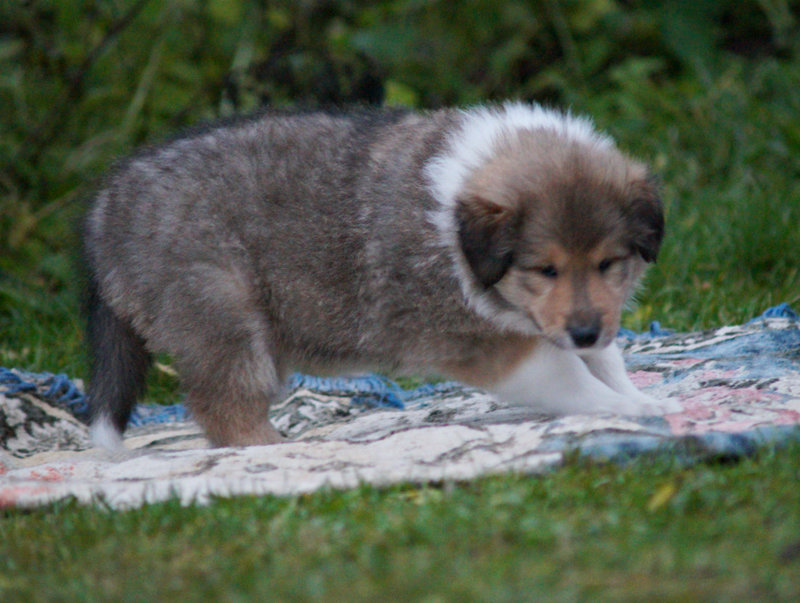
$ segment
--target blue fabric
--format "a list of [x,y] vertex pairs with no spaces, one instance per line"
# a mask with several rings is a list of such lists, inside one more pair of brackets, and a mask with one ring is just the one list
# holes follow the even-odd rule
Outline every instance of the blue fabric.
[[65,374],[34,373],[0,367],[0,384],[3,388],[3,393],[11,395],[22,392],[37,392],[47,400],[52,401],[65,408],[79,419],[85,422],[88,418],[88,404],[85,396]]
[[800,318],[800,314],[794,311],[789,304],[785,302],[768,309],[760,316],[753,319],[749,322],[755,322],[767,318],[785,318],[796,319]]
[[583,455],[599,460],[626,463],[643,454],[668,451],[672,453],[672,458],[678,462],[691,463],[699,459],[716,458],[736,459],[754,454],[759,448],[768,445],[784,445],[790,442],[800,440],[800,429],[795,425],[778,425],[767,427],[761,427],[737,433],[715,432],[679,437],[662,437],[651,434],[625,434],[624,437],[616,434],[603,432],[584,436],[578,444],[565,442],[560,447],[553,445],[554,451],[571,448]]
[[673,332],[662,328],[659,321],[652,321],[647,332],[638,333],[629,329],[621,328],[618,333],[618,337],[630,340],[646,340],[660,337],[664,337],[673,334]]
[[181,403],[169,405],[145,404],[137,404],[132,413],[129,421],[129,425],[136,426],[184,421],[188,420],[189,414],[185,406]]

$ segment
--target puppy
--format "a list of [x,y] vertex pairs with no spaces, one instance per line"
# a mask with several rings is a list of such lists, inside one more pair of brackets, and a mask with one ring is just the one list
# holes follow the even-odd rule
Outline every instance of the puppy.
[[138,154],[116,167],[95,199],[86,219],[85,244],[91,282],[88,333],[92,356],[90,396],[93,438],[98,445],[117,447],[135,401],[142,392],[152,352],[172,354],[187,394],[186,403],[214,446],[268,444],[282,440],[267,418],[269,408],[290,371],[329,373],[359,370],[440,374],[491,390],[502,400],[555,413],[658,414],[673,408],[639,392],[630,382],[614,340],[622,309],[647,264],[656,260],[665,225],[658,190],[646,166],[621,153],[609,137],[597,132],[588,120],[534,105],[512,104],[419,114],[399,111],[286,114],[273,113],[210,128]]

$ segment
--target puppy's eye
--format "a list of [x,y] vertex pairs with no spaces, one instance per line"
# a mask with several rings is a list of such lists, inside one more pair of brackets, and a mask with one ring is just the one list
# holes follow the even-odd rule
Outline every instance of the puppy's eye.
[[597,267],[600,273],[604,273],[608,271],[617,259],[611,258],[605,259],[600,262]]
[[621,256],[615,257],[607,258],[601,261],[597,266],[598,271],[602,274],[606,273],[610,268],[616,264],[625,260],[627,256]]
[[558,274],[558,271],[555,266],[548,265],[546,266],[536,267],[534,270],[543,276],[549,279],[557,278]]

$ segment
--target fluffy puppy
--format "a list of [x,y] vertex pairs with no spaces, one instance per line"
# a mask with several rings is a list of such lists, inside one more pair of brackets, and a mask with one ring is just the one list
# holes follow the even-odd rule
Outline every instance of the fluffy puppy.
[[285,376],[295,370],[320,373],[366,370],[438,373],[489,389],[501,399],[555,413],[663,413],[672,407],[641,394],[628,379],[615,339],[621,310],[647,264],[656,259],[663,232],[663,216],[657,188],[646,166],[624,155],[587,120],[534,105],[513,104],[426,113],[388,112],[268,114],[203,130],[141,153],[116,167],[96,197],[86,219],[85,244],[91,283],[88,334],[93,357],[90,392],[93,437],[98,445],[118,446],[133,406],[142,391],[152,352],[167,352],[173,356],[192,412],[214,445],[270,444],[282,440],[267,418],[270,402],[280,395]]

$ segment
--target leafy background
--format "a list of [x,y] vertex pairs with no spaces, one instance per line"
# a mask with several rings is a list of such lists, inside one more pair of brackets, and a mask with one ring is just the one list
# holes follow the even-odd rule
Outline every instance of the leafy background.
[[87,198],[113,159],[142,144],[158,141],[196,122],[253,110],[261,106],[326,106],[359,103],[427,108],[517,98],[566,107],[590,115],[626,149],[649,160],[663,179],[669,229],[663,253],[625,324],[641,330],[654,318],[677,329],[701,328],[747,319],[775,302],[800,300],[800,72],[797,3],[786,0],[558,1],[305,0],[301,1],[191,0],[34,0],[0,2],[0,364],[83,374],[80,266],[76,230]]

